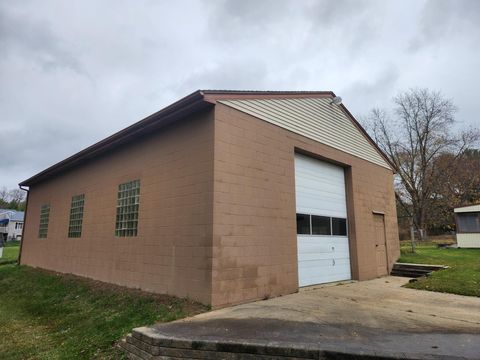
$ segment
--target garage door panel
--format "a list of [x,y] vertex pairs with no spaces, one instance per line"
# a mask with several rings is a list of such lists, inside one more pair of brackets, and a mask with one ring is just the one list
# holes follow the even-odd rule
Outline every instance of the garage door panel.
[[340,278],[346,280],[350,278],[350,274],[349,272],[345,272],[343,273],[339,273],[335,275],[328,275],[321,277],[312,278],[313,280],[312,282],[315,284],[333,282],[338,281],[342,281],[338,279]]
[[[308,191],[315,193],[322,193],[323,189],[327,190],[331,195],[340,198],[344,198],[344,193],[340,190],[336,181],[326,181],[320,177],[314,178],[303,178],[301,183],[299,185],[299,189],[304,192]],[[322,183],[322,189],[318,189],[317,186],[319,182]]]
[[[344,171],[341,167],[314,159],[307,156],[296,154],[295,161],[296,203],[297,213],[332,217],[347,218]],[[346,280],[351,278],[349,246],[348,236],[332,236],[297,235],[299,286],[305,286],[335,281]]]
[[299,269],[315,269],[325,267],[331,267],[332,265],[332,258],[331,257],[322,259],[319,258],[307,260],[302,260],[299,264]]
[[347,269],[338,269],[335,273],[328,271],[328,267],[324,266],[320,266],[316,268],[310,268],[312,271],[309,276],[307,276],[302,280],[304,281],[303,286],[307,282],[306,279],[315,279],[320,280],[314,283],[306,284],[311,285],[324,283],[333,281],[348,280],[351,272]]
[[301,239],[303,240],[299,240],[298,251],[299,260],[303,261],[310,260],[317,258],[319,259],[328,258],[349,258],[349,250],[348,245],[335,246],[332,251],[332,246],[322,247],[324,246],[317,247],[305,246],[304,244],[300,244],[305,240]]
[[346,207],[346,202],[344,172],[343,168],[305,156],[297,154],[295,158],[296,186],[297,212],[305,212],[313,214],[317,214],[341,217],[346,217],[347,212]]
[[[300,160],[296,165],[296,172],[302,174],[304,178],[309,179],[323,179],[323,182],[333,182],[334,176],[341,174],[343,169],[336,165],[318,160],[308,156],[299,154],[296,154],[296,159]],[[322,169],[321,173],[318,172],[318,163],[321,163]]]
[[350,264],[350,260],[348,256],[343,256],[333,258],[331,257],[316,258],[306,259],[299,263],[299,268],[306,269],[310,269],[325,266],[330,267],[335,266],[339,267]]
[[347,252],[337,252],[335,253],[323,253],[307,254],[301,255],[301,261],[299,262],[299,266],[305,262],[311,262],[325,260],[329,260],[331,264],[333,258],[336,261],[342,259],[347,259],[349,262],[349,253]]
[[323,197],[316,198],[315,196],[306,196],[302,197],[298,197],[296,201],[303,205],[297,207],[297,213],[303,213],[317,215],[328,216],[333,217],[346,218],[345,210],[341,207],[324,204],[320,209],[318,203],[327,201],[331,203],[337,201],[332,199],[327,199]]
[[[313,193],[298,194],[296,198],[297,204],[297,212],[306,212],[311,214],[326,215],[342,217],[346,217],[346,210],[340,203],[346,200],[340,197],[335,196],[331,194],[326,195],[321,193],[315,193],[311,192]],[[322,192],[326,192],[325,188]]]
[[348,238],[341,236],[317,236],[299,235],[297,240],[301,240],[302,248],[305,251],[316,251],[317,249],[323,251],[332,251],[332,246],[334,250],[341,249],[348,249]]
[[350,278],[350,273],[349,271],[347,272],[342,272],[344,273],[339,272],[333,275],[334,274],[326,273],[321,273],[321,275],[317,276],[307,277],[299,281],[299,286],[306,286],[324,283],[339,281],[338,278],[343,278],[341,279],[346,280]]
[[[332,208],[344,214],[346,210],[340,203],[344,201],[345,199],[337,194],[333,193],[327,193],[329,188],[324,188],[320,191],[314,192],[307,189],[305,194],[300,193],[297,198],[304,208],[306,206],[310,208],[322,210],[326,208]],[[320,204],[317,202],[319,201],[323,202]]]

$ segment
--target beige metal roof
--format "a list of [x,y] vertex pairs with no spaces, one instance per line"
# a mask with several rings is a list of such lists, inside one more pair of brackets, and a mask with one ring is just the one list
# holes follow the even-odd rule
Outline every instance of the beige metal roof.
[[258,118],[314,140],[389,169],[392,169],[375,147],[369,141],[364,134],[356,127],[352,121],[339,105],[331,104],[331,98],[307,98],[269,99],[218,100],[218,102]]
[[476,205],[467,206],[456,208],[454,210],[455,213],[470,212],[480,212],[480,204],[476,204]]

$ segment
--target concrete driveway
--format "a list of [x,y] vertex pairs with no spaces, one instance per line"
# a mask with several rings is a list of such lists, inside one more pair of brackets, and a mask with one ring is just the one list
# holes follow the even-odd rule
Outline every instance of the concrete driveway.
[[262,301],[231,307],[198,315],[190,320],[227,319],[246,319],[251,318],[274,319],[288,321],[310,322],[347,328],[351,326],[356,326],[393,331],[417,331],[424,332],[431,331],[436,332],[441,331],[475,333],[480,334],[480,298],[455,295],[409,289],[401,287],[408,282],[408,278],[394,277],[387,277],[369,281],[357,282],[346,284],[330,285],[302,288],[299,293]]
[[420,359],[444,358],[449,359],[480,359],[480,298],[453,295],[402,288],[408,279],[396,277],[388,277],[369,281],[305,288],[298,293],[277,298],[213,311],[169,324],[137,329],[137,334],[161,338],[168,336],[178,339],[248,344],[260,346],[277,345],[369,356]]

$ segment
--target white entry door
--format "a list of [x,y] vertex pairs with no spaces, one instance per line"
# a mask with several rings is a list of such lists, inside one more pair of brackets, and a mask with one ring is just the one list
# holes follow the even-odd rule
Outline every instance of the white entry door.
[[351,279],[349,245],[347,223],[347,214],[344,169],[338,166],[296,153],[295,161],[296,210],[297,214],[297,237],[299,286],[305,286],[329,282]]

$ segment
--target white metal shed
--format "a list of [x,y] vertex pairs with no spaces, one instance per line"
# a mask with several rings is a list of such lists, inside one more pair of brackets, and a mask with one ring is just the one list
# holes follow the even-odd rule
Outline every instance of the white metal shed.
[[463,248],[480,248],[480,203],[475,205],[467,206],[456,208],[454,209],[456,225],[457,230],[456,233],[457,243],[458,247]]

